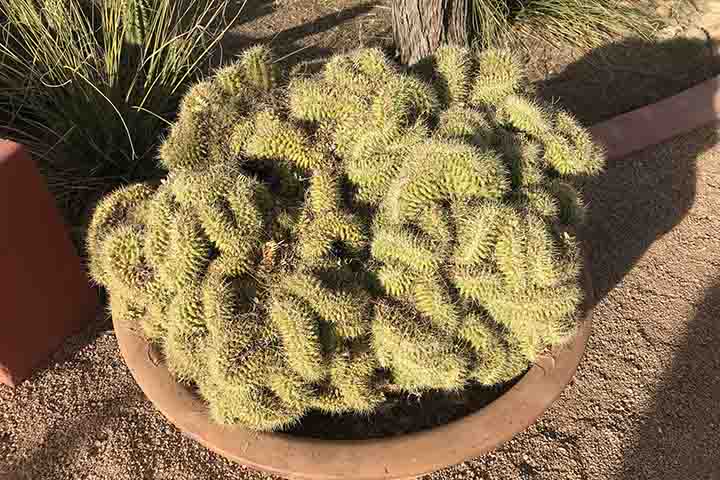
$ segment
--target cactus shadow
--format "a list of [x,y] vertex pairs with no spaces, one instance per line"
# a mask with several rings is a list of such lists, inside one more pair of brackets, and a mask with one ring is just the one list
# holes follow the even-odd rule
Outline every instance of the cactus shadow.
[[[627,157],[609,162],[605,174],[578,183],[588,205],[588,217],[580,235],[590,253],[594,295],[593,305],[599,303],[619,284],[655,241],[668,234],[685,219],[697,198],[697,158],[720,142],[716,126],[708,126]],[[720,281],[705,291],[705,297],[689,324],[687,336],[677,348],[670,368],[662,374],[655,397],[644,413],[640,428],[623,454],[622,467],[614,477],[618,480],[635,479],[672,480],[679,478],[720,478],[720,463],[717,458],[720,441],[717,431],[720,426],[719,396],[720,352],[716,347],[720,342],[720,287]],[[720,58],[713,54],[708,42],[689,39],[676,39],[658,43],[633,40],[603,47],[574,63],[558,76],[538,85],[539,93],[546,98],[559,98],[559,102],[587,124],[595,123],[673,95],[720,73]]]
[[568,65],[559,73],[535,84],[539,96],[547,101],[557,101],[566,109],[570,111],[586,125],[591,125],[618,115],[655,102],[678,93],[720,73],[720,56],[714,53],[715,46],[709,40],[704,40],[679,37],[663,41],[647,41],[639,39],[630,39],[609,44],[595,49],[576,61]]
[[[684,218],[695,201],[696,191],[696,158],[718,142],[717,132],[708,130],[706,134],[680,137],[625,158],[610,161],[604,173],[596,177],[576,181],[588,205],[588,220],[579,233],[590,253],[595,304],[602,300],[625,276],[654,241],[671,231]],[[657,42],[633,39],[607,45],[594,50],[570,65],[557,76],[536,85],[540,97],[558,103],[588,125],[660,100],[691,87],[720,72],[720,57],[713,54],[707,41],[679,38]]]
[[720,462],[717,455],[720,450],[720,407],[720,351],[717,347],[720,341],[720,281],[706,290],[704,299],[697,309],[697,314],[688,325],[688,334],[683,345],[673,358],[672,365],[664,374],[653,404],[646,413],[647,418],[637,435],[635,443],[624,455],[623,471],[618,475],[617,480],[645,479],[662,480],[720,478]]
[[703,153],[718,143],[719,139],[715,129],[701,129],[702,134],[695,133],[681,136],[663,144],[609,163],[604,173],[598,177],[583,181],[579,186],[588,205],[588,219],[579,233],[591,259],[590,266],[594,293],[592,306],[602,301],[633,267],[655,241],[672,231],[685,217],[695,201],[696,193],[696,160]]

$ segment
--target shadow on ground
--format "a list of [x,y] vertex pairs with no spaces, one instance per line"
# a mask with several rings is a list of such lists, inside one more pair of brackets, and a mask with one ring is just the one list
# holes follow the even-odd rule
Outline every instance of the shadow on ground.
[[276,3],[270,0],[238,0],[233,6],[236,10],[230,13],[234,14],[238,12],[241,13],[235,26],[251,22],[270,14],[276,10]]
[[536,84],[540,96],[547,100],[557,99],[564,107],[571,111],[586,125],[591,125],[628,111],[644,106],[680,92],[712,76],[720,74],[720,56],[714,54],[711,42],[695,39],[677,38],[661,42],[653,42],[636,39],[631,39],[597,48],[577,61],[569,65],[560,73]]
[[[696,193],[696,159],[719,142],[717,130],[709,128],[675,140],[654,151],[633,155],[633,161],[620,160],[610,163],[605,174],[583,185],[584,196],[589,203],[589,219],[582,235],[590,250],[595,303],[600,302],[619,284],[655,241],[667,234],[684,219],[694,202]],[[708,436],[717,434],[720,423],[720,365],[718,361],[720,292],[717,286],[707,294],[706,302],[690,325],[684,347],[676,349],[671,369],[659,375],[663,378],[655,387],[655,397],[640,419],[641,426],[623,443],[623,480],[668,480],[682,478],[718,478],[720,463],[708,449]],[[659,312],[647,311],[645,320],[650,323]],[[630,331],[640,329],[642,325],[628,324]],[[682,339],[667,339],[680,344]],[[707,476],[714,469],[716,476]],[[678,317],[678,323],[687,321]],[[597,315],[596,322],[603,321]]]
[[689,324],[687,337],[684,346],[673,359],[672,366],[664,375],[654,403],[654,408],[647,412],[647,418],[636,438],[635,445],[625,454],[622,473],[618,480],[650,479],[655,480],[699,479],[720,479],[720,453],[717,449],[720,433],[720,334],[720,281],[707,290],[703,301],[698,307],[696,315]]
[[[696,164],[698,157],[718,143],[717,129],[709,128],[674,140],[649,152],[610,162],[605,173],[580,185],[589,208],[589,218],[581,234],[590,251],[595,302],[599,302],[615,288],[654,242],[668,233],[683,220],[694,203],[696,195]],[[720,426],[720,282],[706,292],[705,299],[690,323],[685,343],[673,359],[671,368],[663,374],[653,402],[642,418],[642,425],[624,447],[621,480],[651,479],[655,480],[720,478],[720,462],[710,446],[716,441]],[[559,97],[559,103],[572,111],[587,124],[654,102],[690,87],[720,72],[720,60],[711,54],[705,41],[678,39],[658,44],[634,41],[602,47],[570,66],[557,78],[538,86],[544,97]],[[652,321],[653,312],[647,312],[648,321]]]
[[696,191],[696,159],[718,142],[717,133],[713,130],[702,136],[701,142],[691,143],[678,138],[653,155],[633,154],[633,161],[619,160],[610,162],[602,175],[579,185],[588,206],[588,218],[581,235],[592,257],[592,274],[595,303],[600,302],[628,273],[651,245],[681,222],[693,205]]
[[[580,235],[589,247],[593,261],[593,282],[596,303],[603,299],[636,263],[652,243],[670,231],[686,216],[696,197],[696,158],[715,145],[718,139],[714,131],[704,136],[701,143],[681,140],[668,143],[669,147],[657,155],[634,154],[631,159],[620,159],[609,162],[604,173],[594,178],[581,181],[578,185],[588,206],[588,219]],[[715,71],[720,72],[720,57],[705,61],[706,43],[698,40],[677,39],[660,43],[632,41],[601,47],[568,67],[559,77],[569,79],[561,84],[554,80],[538,87],[542,96],[569,110],[581,119],[593,116],[603,116],[597,105],[607,101],[610,105],[604,110],[614,110],[613,115],[639,107],[677,93],[709,78]],[[673,59],[694,70],[676,82],[666,82],[667,74],[653,82],[644,82],[641,88],[627,76],[616,82],[617,75],[606,69],[635,72],[645,71],[651,63],[654,71],[672,63]],[[597,64],[598,59],[615,59],[612,64]],[[586,84],[586,91],[581,95],[575,92]],[[654,64],[654,59],[664,59],[664,63]],[[594,88],[602,88],[602,94]]]
[[[624,277],[655,241],[669,232],[682,221],[694,203],[696,190],[696,158],[718,143],[717,129],[706,129],[702,136],[697,132],[669,143],[652,155],[644,154],[634,155],[632,162],[621,160],[611,163],[604,175],[583,185],[585,196],[589,203],[589,219],[582,236],[591,250],[593,283],[595,302],[601,301]],[[706,301],[690,324],[684,347],[677,349],[671,368],[662,374],[662,379],[655,387],[655,398],[641,420],[642,425],[624,445],[622,480],[650,479],[655,480],[720,478],[720,463],[713,452],[709,451],[707,439],[713,435],[717,437],[720,426],[720,364],[717,346],[720,342],[720,289],[716,285],[707,295]],[[651,323],[658,312],[648,311],[646,320]],[[635,330],[637,326],[628,324],[629,329]]]

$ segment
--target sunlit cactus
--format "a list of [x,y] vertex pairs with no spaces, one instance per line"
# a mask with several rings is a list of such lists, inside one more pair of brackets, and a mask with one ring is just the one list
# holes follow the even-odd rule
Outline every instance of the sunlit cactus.
[[248,49],[243,52],[240,57],[239,64],[244,74],[244,77],[249,84],[260,90],[269,91],[276,86],[277,78],[277,73],[272,54],[268,48],[262,45],[258,45]]
[[212,81],[201,82],[189,90],[181,103],[177,121],[173,126],[167,139],[160,149],[160,163],[169,170],[186,169],[201,169],[213,164],[232,160],[234,152],[231,147],[230,138],[234,129],[241,121],[242,116],[252,108],[259,108],[263,103],[260,99],[265,93],[276,85],[276,76],[270,51],[265,46],[257,46],[246,51],[236,63],[220,69]]
[[217,422],[261,430],[281,430],[296,424],[310,409],[332,414],[373,412],[390,391],[460,390],[474,383],[492,386],[518,377],[542,351],[572,336],[583,295],[578,281],[582,257],[573,233],[585,210],[571,177],[599,173],[603,163],[603,153],[571,115],[529,99],[519,60],[507,51],[490,50],[478,53],[456,47],[444,47],[424,63],[432,72],[404,71],[377,49],[365,49],[329,58],[321,68],[294,68],[295,75],[280,76],[268,48],[255,46],[186,93],[175,121],[160,149],[159,160],[169,173],[159,184],[128,186],[109,195],[98,204],[88,235],[91,275],[110,292],[110,308],[117,321],[135,325],[163,352],[169,370],[179,381],[195,386]]
[[453,338],[453,334],[434,327],[427,319],[400,305],[381,303],[376,305],[375,318],[373,322],[373,345],[381,365],[393,372],[393,380],[404,389],[415,392],[429,389],[460,390],[465,386],[469,372],[468,356],[459,343]]
[[441,46],[433,57],[434,65],[435,84],[443,104],[446,108],[453,107],[460,107],[464,105],[471,91],[472,79],[472,61],[470,52],[465,49],[458,48],[451,46]]
[[[372,342],[379,356],[406,389],[450,388],[446,380],[453,377],[459,386],[471,381],[493,384],[511,379],[529,365],[545,348],[562,342],[574,333],[576,314],[583,297],[578,281],[580,258],[569,229],[582,220],[582,200],[563,176],[599,173],[603,162],[602,152],[592,142],[587,132],[568,114],[544,106],[526,96],[519,60],[506,51],[486,51],[476,55],[454,47],[440,48],[430,63],[436,68],[431,76],[445,110],[438,115],[431,138],[410,148],[380,201],[373,224],[371,255],[381,264],[377,274],[385,293],[400,305],[394,309],[380,308],[381,312],[404,312],[391,315],[381,324],[376,316]],[[420,352],[442,351],[446,359],[456,358],[451,377],[434,376],[428,356],[418,369],[403,352],[410,356],[416,342],[431,342],[436,342]]]
[[[507,50],[500,50],[490,49],[476,53],[474,65],[470,66],[472,79],[470,94],[470,103],[496,106],[503,100],[512,94],[518,92],[522,87],[524,74],[519,58]],[[438,55],[442,56],[445,51],[439,51]]]

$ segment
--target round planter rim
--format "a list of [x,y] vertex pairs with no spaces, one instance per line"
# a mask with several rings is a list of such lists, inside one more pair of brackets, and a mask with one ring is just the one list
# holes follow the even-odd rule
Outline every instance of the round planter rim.
[[[304,480],[332,480],[339,479],[370,480],[411,479],[473,458],[492,450],[527,428],[556,400],[573,377],[584,352],[592,327],[592,314],[588,297],[584,315],[575,336],[565,345],[555,348],[552,353],[540,356],[526,374],[509,390],[486,407],[447,424],[423,431],[390,437],[362,440],[327,440],[295,436],[279,433],[258,433],[241,428],[218,425],[212,421],[202,400],[174,380],[162,361],[140,334],[113,319],[115,331],[122,355],[137,383],[154,406],[183,433],[206,447],[231,460],[249,467],[291,479]],[[585,278],[586,296],[591,297],[587,272]]]

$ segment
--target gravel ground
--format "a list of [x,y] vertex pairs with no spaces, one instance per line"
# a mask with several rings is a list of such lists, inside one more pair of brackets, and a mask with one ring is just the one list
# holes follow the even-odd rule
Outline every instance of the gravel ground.
[[[430,479],[628,479],[720,479],[720,331],[720,179],[720,148],[717,144],[717,128],[707,128],[609,166],[607,174],[583,187],[592,210],[586,235],[593,251],[593,274],[596,299],[595,329],[579,373],[560,399],[534,426],[491,454],[433,475]],[[190,441],[169,425],[144,397],[124,365],[109,322],[103,317],[85,332],[67,342],[45,369],[14,390],[0,385],[0,480],[27,480],[64,479],[161,480],[257,479],[270,478],[230,463]]]

